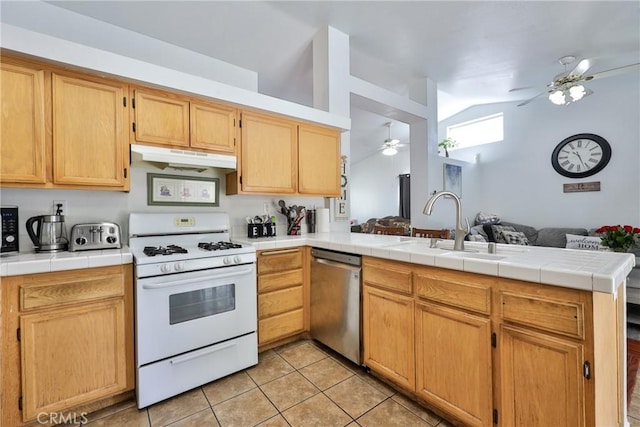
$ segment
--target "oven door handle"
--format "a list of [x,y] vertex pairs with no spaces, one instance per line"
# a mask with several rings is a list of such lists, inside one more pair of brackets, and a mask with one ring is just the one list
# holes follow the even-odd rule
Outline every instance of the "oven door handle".
[[204,349],[187,355],[174,358],[170,360],[170,364],[174,364],[173,365],[182,363],[214,353],[232,347],[236,345],[236,343],[230,343],[214,348]]
[[[192,279],[182,280],[153,284],[142,284],[142,289],[159,289],[177,286],[181,286],[202,281],[204,277],[200,277]],[[252,269],[242,269],[231,273],[221,274],[217,274],[206,277],[208,279],[218,279],[239,276],[247,274],[252,272]]]

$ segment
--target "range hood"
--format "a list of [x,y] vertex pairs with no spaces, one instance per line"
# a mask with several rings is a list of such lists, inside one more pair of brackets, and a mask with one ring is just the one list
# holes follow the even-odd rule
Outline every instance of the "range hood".
[[171,148],[164,148],[160,147],[131,144],[132,159],[155,163],[162,168],[171,167],[178,169],[193,169],[201,171],[208,168],[213,168],[236,169],[236,156],[198,152]]

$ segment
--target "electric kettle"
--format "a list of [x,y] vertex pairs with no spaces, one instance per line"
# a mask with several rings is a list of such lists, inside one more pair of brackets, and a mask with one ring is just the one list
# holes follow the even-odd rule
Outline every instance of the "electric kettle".
[[26,225],[27,232],[33,243],[36,252],[53,252],[64,251],[68,249],[68,242],[64,220],[61,209],[59,204],[55,215],[44,215],[32,217],[27,220]]

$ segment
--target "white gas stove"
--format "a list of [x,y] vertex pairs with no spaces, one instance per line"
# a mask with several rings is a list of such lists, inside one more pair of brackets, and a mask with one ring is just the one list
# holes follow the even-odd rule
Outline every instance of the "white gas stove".
[[229,242],[229,219],[226,213],[131,213],[129,220],[129,245],[133,254],[135,267],[136,356],[138,408],[141,408],[253,365],[257,363],[257,320],[255,248]]

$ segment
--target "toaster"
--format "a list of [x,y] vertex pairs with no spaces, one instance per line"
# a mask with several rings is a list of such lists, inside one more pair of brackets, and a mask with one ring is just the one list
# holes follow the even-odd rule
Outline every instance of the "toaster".
[[107,222],[95,223],[77,224],[72,227],[69,242],[69,251],[94,250],[117,248],[122,248],[120,230],[120,228],[118,224]]

